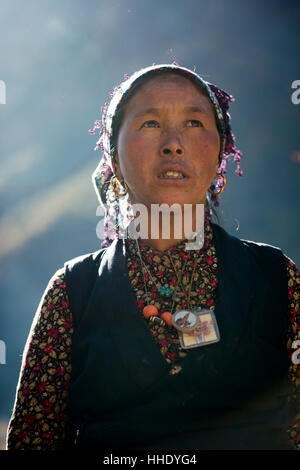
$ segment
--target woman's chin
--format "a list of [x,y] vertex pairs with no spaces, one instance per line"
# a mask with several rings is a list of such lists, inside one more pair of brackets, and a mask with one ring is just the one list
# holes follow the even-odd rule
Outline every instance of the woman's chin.
[[166,204],[169,206],[176,204],[181,206],[182,208],[186,205],[191,205],[195,206],[197,204],[203,204],[205,201],[205,197],[201,199],[198,195],[193,196],[185,192],[184,193],[179,191],[175,192],[167,191],[169,192],[158,192],[155,196],[155,200],[154,204]]
[[148,191],[144,191],[144,195],[141,191],[133,195],[129,195],[130,201],[133,205],[137,204],[141,204],[147,207],[147,208],[151,208],[151,205],[160,205],[164,204],[170,207],[176,204],[182,207],[187,204],[195,206],[197,204],[204,204],[206,200],[206,195],[205,191],[194,191],[195,195],[191,191],[190,187],[188,191],[186,188],[170,187],[151,187]]

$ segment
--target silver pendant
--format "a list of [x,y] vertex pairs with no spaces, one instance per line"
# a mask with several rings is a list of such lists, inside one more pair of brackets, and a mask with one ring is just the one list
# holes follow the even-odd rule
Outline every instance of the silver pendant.
[[189,310],[182,310],[173,314],[172,323],[175,328],[183,333],[189,333],[193,331],[196,327],[198,323],[198,317],[193,311]]
[[197,308],[193,310],[183,310],[176,312],[173,316],[173,325],[178,331],[181,347],[184,349],[194,348],[214,343],[220,341],[220,335],[216,319],[213,311],[207,309]]

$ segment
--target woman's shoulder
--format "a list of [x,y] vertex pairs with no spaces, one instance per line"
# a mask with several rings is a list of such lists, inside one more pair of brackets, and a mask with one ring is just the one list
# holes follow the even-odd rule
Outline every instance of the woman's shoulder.
[[294,271],[299,271],[294,260],[291,259],[287,254],[281,247],[262,242],[253,241],[253,240],[240,239],[243,244],[255,250],[259,251],[264,250],[264,252],[269,254],[271,256],[275,254],[279,255],[286,266]]
[[93,262],[94,263],[100,260],[102,255],[105,251],[105,247],[100,249],[93,252],[86,253],[69,259],[64,262],[64,267],[60,269],[64,270],[67,268],[71,270],[75,267],[79,265],[84,264],[86,265]]
[[271,271],[281,265],[283,269],[289,268],[298,271],[295,262],[283,251],[281,247],[264,242],[251,240],[233,235],[228,232],[222,227],[216,224],[212,224],[213,226],[214,233],[221,242],[225,243],[227,247],[231,247],[233,252],[238,253],[240,257],[244,255],[256,260],[258,263]]
[[100,263],[102,254],[105,252],[105,249],[100,249],[93,252],[87,253],[71,258],[64,262],[63,266],[59,267],[54,273],[51,277],[45,290],[43,296],[44,299],[46,295],[50,298],[54,297],[59,289],[60,293],[64,291],[66,295],[69,295],[68,282],[70,277],[74,278],[79,277],[87,277],[87,272],[93,274],[96,268],[98,268]]
[[240,238],[238,236],[231,234],[221,226],[213,223],[212,225],[214,233],[218,238],[228,243],[228,242],[236,246],[251,252],[275,254],[274,253],[280,254],[284,255],[280,247],[263,242]]

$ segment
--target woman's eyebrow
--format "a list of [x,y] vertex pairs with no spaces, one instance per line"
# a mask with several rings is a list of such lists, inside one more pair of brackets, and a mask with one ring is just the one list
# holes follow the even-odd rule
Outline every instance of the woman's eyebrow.
[[135,118],[144,116],[145,115],[149,114],[153,114],[157,115],[160,114],[160,109],[155,107],[148,107],[150,108],[143,109],[135,114],[134,116]]
[[188,106],[184,107],[184,111],[188,112],[197,113],[207,113],[207,109],[203,107],[197,106],[193,105],[195,106]]

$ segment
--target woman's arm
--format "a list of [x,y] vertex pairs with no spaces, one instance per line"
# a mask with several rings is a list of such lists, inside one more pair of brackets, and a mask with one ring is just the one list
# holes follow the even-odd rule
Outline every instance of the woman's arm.
[[16,394],[14,407],[7,433],[7,450],[51,450],[64,448],[66,419],[65,412],[68,396],[68,387],[70,379],[71,369],[72,318],[70,310],[64,277],[63,268],[56,272],[49,282],[35,315],[27,341],[25,346]]
[[[288,430],[289,437],[296,449],[300,449],[300,364],[297,363],[300,357],[300,353],[295,352],[300,349],[300,272],[293,261],[285,255],[287,264],[288,282],[288,290],[289,312],[291,324],[290,324],[287,347],[288,347],[288,353],[291,360],[291,365],[289,371],[289,378],[294,386],[294,393],[291,399],[294,412],[294,417]],[[299,341],[298,346],[293,347],[294,341]]]

